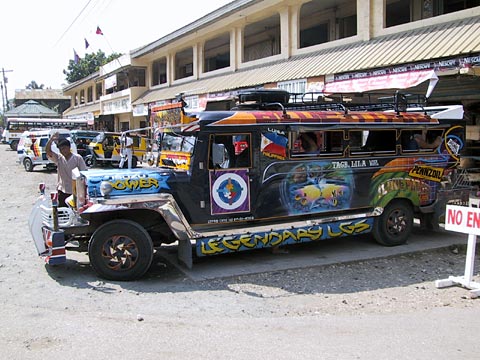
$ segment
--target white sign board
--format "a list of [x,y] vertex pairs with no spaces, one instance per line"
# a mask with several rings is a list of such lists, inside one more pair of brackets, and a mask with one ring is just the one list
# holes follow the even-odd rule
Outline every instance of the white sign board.
[[115,74],[109,77],[105,78],[104,82],[105,86],[105,89],[109,89],[114,87],[117,86],[117,75]]
[[463,206],[451,205],[447,205],[446,209],[445,228],[447,230],[463,233],[476,235],[480,235],[480,208],[467,207]]
[[455,285],[460,285],[471,290],[470,295],[471,298],[475,298],[480,296],[480,283],[472,281],[474,270],[475,251],[477,238],[477,235],[480,235],[480,208],[476,207],[468,207],[451,205],[447,205],[446,210],[445,229],[468,234],[468,241],[464,276],[451,276],[446,279],[438,280],[435,283],[436,287],[439,288],[447,287]]

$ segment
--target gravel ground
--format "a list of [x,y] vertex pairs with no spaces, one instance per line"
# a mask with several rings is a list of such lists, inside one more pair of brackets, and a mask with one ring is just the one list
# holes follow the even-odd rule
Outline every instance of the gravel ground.
[[144,279],[134,282],[111,282],[100,280],[89,266],[87,255],[71,253],[66,266],[46,267],[37,256],[27,226],[28,214],[36,196],[37,183],[44,180],[52,190],[56,174],[37,168],[31,174],[15,163],[16,153],[0,145],[0,221],[4,231],[3,250],[0,256],[0,343],[2,358],[19,359],[82,359],[114,357],[120,359],[204,359],[293,359],[477,359],[480,348],[476,334],[480,332],[478,299],[470,299],[468,291],[459,287],[436,289],[433,281],[464,273],[465,245],[386,258],[324,266],[214,279],[206,281],[193,281],[159,256],[155,257],[153,266]]

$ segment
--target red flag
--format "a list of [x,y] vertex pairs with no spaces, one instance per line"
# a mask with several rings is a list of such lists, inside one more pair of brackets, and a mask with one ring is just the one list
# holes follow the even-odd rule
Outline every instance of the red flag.
[[96,34],[101,35],[103,35],[103,33],[99,26],[97,26],[96,33]]
[[89,46],[89,44],[86,38],[84,39],[85,41],[85,48],[87,49]]

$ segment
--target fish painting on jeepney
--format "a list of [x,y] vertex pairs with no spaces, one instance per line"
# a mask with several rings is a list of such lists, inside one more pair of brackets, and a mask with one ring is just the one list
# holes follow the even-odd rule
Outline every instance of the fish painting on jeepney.
[[314,213],[349,208],[351,200],[353,185],[353,178],[350,169],[333,169],[330,163],[326,162],[308,162],[294,167],[284,180],[281,189],[282,201],[290,214],[299,214]]

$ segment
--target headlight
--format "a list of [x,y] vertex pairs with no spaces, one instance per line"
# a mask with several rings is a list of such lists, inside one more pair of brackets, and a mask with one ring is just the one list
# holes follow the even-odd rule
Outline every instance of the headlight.
[[113,189],[113,188],[110,182],[106,181],[102,181],[100,185],[100,191],[103,197],[108,198],[110,195]]

